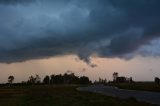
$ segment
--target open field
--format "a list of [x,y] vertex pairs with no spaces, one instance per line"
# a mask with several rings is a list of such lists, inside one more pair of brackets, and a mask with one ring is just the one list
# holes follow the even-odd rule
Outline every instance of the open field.
[[46,86],[43,85],[39,86],[21,87],[3,88],[1,86],[0,91],[0,106],[136,106],[150,106],[149,104],[141,102],[137,102],[136,100],[132,99],[123,100],[121,99],[104,96],[99,94],[83,92],[77,91],[76,89],[78,86],[59,85],[55,86]]
[[111,84],[109,85],[115,86],[121,89],[138,90],[147,91],[157,92],[160,92],[160,84],[150,83],[145,82],[147,83],[144,82],[138,82],[136,83],[131,83],[133,84],[127,83],[119,83]]

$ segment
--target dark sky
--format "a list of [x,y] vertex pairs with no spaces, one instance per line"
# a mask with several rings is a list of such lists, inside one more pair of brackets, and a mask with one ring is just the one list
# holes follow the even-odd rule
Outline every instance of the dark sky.
[[[108,57],[112,58],[117,57],[126,59],[134,57],[135,55],[152,56],[160,56],[160,40],[155,40],[160,37],[160,0],[0,0],[0,63],[7,63],[24,61],[32,59],[38,59],[64,55],[73,54],[77,55],[81,59],[90,64],[90,57],[94,55],[101,57],[108,58]],[[145,46],[150,45],[152,46]]]

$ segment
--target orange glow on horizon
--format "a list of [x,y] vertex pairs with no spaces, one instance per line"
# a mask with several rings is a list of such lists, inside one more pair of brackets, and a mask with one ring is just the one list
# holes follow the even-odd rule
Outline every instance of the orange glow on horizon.
[[159,69],[158,71],[160,64],[160,59],[148,58],[137,57],[131,60],[127,61],[122,59],[116,58],[101,58],[95,57],[91,59],[93,63],[98,65],[98,67],[92,68],[82,61],[77,59],[79,58],[78,57],[74,55],[69,55],[65,56],[57,57],[47,59],[33,60],[28,61],[19,63],[5,64],[0,64],[0,74],[1,72],[0,79],[1,83],[6,82],[9,75],[14,75],[15,77],[15,82],[19,82],[28,80],[29,75],[33,75],[37,74],[40,75],[43,80],[44,75],[58,74],[62,74],[69,70],[73,71],[76,75],[80,76],[84,75],[89,77],[92,81],[96,80],[100,77],[103,78],[107,78],[108,80],[112,80],[112,76],[113,72],[118,72],[119,74],[120,75],[129,77],[133,76],[133,79],[142,80],[153,80],[154,77],[159,75],[160,77]]

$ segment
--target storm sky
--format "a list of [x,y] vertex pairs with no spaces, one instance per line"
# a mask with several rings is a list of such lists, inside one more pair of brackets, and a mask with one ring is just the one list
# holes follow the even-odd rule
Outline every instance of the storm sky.
[[43,59],[60,56],[69,55],[76,55],[79,59],[83,61],[92,67],[97,65],[92,64],[91,57],[108,58],[118,58],[126,60],[132,59],[138,55],[145,57],[159,58],[160,54],[160,0],[0,0],[0,63],[9,63],[22,62],[30,60],[39,59]]

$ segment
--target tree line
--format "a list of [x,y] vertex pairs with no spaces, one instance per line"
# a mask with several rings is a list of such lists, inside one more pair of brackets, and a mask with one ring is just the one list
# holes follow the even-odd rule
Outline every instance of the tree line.
[[[128,77],[130,78],[123,76],[119,76],[119,73],[118,72],[114,72],[113,75],[113,79],[112,83],[134,83],[133,79],[131,78],[133,77]],[[160,78],[156,77],[154,79],[154,83],[156,84],[160,84]]]
[[[89,78],[85,76],[80,76],[82,77],[77,76],[73,73],[64,73],[66,74],[61,74],[55,75],[55,74],[48,76],[50,75],[47,75],[41,80],[40,76],[38,75],[33,76],[31,75],[28,80],[29,81],[23,81],[20,83],[15,83],[13,84],[14,78],[15,80],[14,76],[9,76],[8,79],[8,83],[6,84],[10,85],[38,85],[43,84],[47,85],[58,84],[92,84],[92,83]],[[134,82],[132,78],[133,77],[128,78],[124,76],[119,76],[119,73],[118,72],[114,72],[113,75],[113,81],[108,81],[107,83],[107,80],[105,79],[99,78],[99,80],[94,82],[93,84],[104,84],[104,85],[108,83],[135,83]],[[160,78],[156,77],[155,77],[154,81],[156,84],[160,84]],[[0,84],[0,85],[4,85],[2,84]]]
[[79,77],[77,76],[73,73],[69,74],[65,73],[66,74],[61,75],[63,74],[55,75],[48,76],[48,75],[44,77],[43,82],[45,84],[90,84],[91,82],[88,77],[84,76]]
[[41,79],[39,75],[34,75],[36,76],[31,75],[27,81],[23,81],[20,83],[13,83],[15,78],[13,77],[15,76],[9,76],[8,79],[8,83],[6,84],[11,85],[39,85],[43,84],[47,85],[54,84],[90,84],[92,83],[88,77],[86,76],[80,76],[82,77],[77,76],[73,73],[66,73],[64,74],[59,74],[55,75],[55,74],[48,76],[50,75],[46,75],[41,81]]

